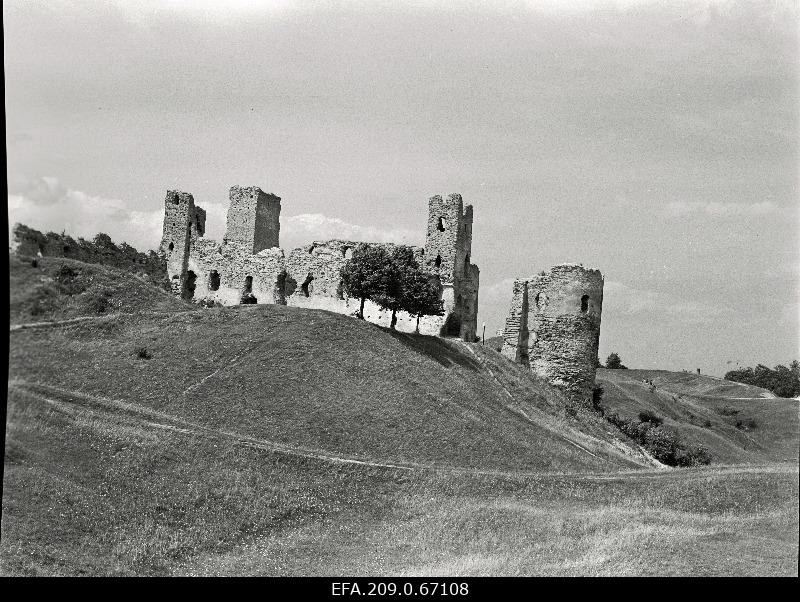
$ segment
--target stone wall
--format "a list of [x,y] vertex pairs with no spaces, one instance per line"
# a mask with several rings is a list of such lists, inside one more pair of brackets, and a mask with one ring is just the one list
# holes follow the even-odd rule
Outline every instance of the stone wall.
[[252,253],[257,253],[261,250],[279,246],[279,237],[280,198],[272,194],[265,193],[258,187],[246,187],[232,186],[229,194],[230,203],[227,215],[225,242],[241,244]]
[[[344,240],[317,241],[285,253],[279,246],[280,197],[262,192],[258,187],[243,188],[235,186],[230,189],[230,204],[227,216],[227,231],[222,243],[204,239],[206,212],[194,205],[192,195],[170,190],[165,199],[164,233],[161,246],[167,257],[168,270],[175,292],[195,301],[233,305],[243,303],[275,303],[319,309],[355,315],[361,300],[348,298],[343,290],[340,273],[359,242]],[[441,283],[445,316],[427,316],[420,319],[420,332],[424,334],[459,336],[465,340],[475,340],[477,324],[479,269],[470,262],[472,226],[472,206],[464,208],[460,195],[451,195],[444,201],[439,195],[430,199],[426,248],[413,247],[417,262]],[[390,326],[391,314],[368,300],[365,306],[365,319],[384,326]],[[398,311],[396,329],[405,332],[415,332],[416,317]],[[390,250],[397,245],[385,243],[380,245]]]
[[530,278],[515,280],[512,301],[503,336],[502,354],[513,361],[529,366],[533,372],[564,391],[571,400],[584,405],[591,404],[599,342],[603,293],[603,277],[599,271],[572,264],[561,264]]

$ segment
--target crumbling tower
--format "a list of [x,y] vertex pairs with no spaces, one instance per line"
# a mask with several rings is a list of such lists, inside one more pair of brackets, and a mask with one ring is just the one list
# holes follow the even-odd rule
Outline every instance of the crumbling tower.
[[167,262],[167,271],[173,292],[186,297],[187,285],[192,286],[187,277],[187,267],[192,245],[198,238],[203,236],[205,232],[206,213],[202,208],[194,206],[194,200],[191,194],[175,190],[169,190],[166,195],[164,203],[165,211],[162,240],[159,249],[165,255]]
[[584,405],[591,405],[599,342],[603,294],[603,277],[599,270],[588,269],[576,264],[561,264],[528,279],[515,280],[511,307],[504,331],[503,355],[515,362],[529,366],[534,373],[561,389],[574,402]]
[[451,194],[445,200],[439,195],[429,198],[429,211],[425,250],[425,269],[440,280],[446,319],[441,334],[460,337],[469,341],[475,340],[477,321],[479,269],[471,261],[473,210],[471,204],[464,208],[462,198],[459,194]]
[[266,248],[279,247],[280,215],[280,198],[272,194],[264,193],[259,187],[250,187],[244,188],[234,185],[230,190],[230,203],[227,215],[225,242],[243,246],[248,252],[254,254]]

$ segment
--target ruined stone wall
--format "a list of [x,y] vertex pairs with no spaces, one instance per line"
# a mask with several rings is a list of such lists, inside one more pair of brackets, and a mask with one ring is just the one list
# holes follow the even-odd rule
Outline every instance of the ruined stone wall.
[[600,272],[572,264],[561,264],[528,279],[515,281],[512,305],[506,323],[502,353],[510,359],[528,365],[534,373],[560,388],[575,402],[586,405],[591,404],[600,332],[603,291],[603,278]]
[[[235,186],[230,189],[230,205],[227,216],[227,231],[222,243],[204,239],[206,212],[195,205],[191,195],[170,190],[165,200],[164,233],[161,246],[167,256],[168,268],[174,291],[188,299],[231,305],[242,303],[274,303],[328,310],[352,315],[357,312],[361,300],[348,298],[343,290],[340,273],[359,242],[342,240],[318,241],[286,253],[279,247],[280,198],[266,194],[257,187],[243,188]],[[475,340],[477,324],[479,269],[470,260],[472,228],[472,206],[463,209],[461,195],[450,195],[446,201],[437,196],[430,199],[427,242],[425,248],[413,247],[417,263],[441,284],[445,316],[426,316],[420,319],[420,332],[424,334],[459,336],[465,340]],[[364,318],[375,323],[389,327],[392,313],[367,300]],[[396,329],[412,333],[416,328],[416,317],[398,311]],[[397,245],[385,243],[379,245],[390,250]]]
[[265,249],[256,254],[248,253],[249,247],[235,243],[221,244],[211,240],[200,240],[191,251],[187,267],[187,275],[194,280],[193,299],[200,301],[211,301],[224,305],[234,305],[245,303],[285,304],[282,276],[285,272],[284,252],[279,248]]
[[279,246],[280,216],[280,198],[272,194],[264,193],[259,187],[250,187],[244,188],[237,186],[232,186],[229,193],[230,203],[227,216],[225,243],[239,243],[252,253],[257,253],[261,250]]
[[[173,292],[186,297],[186,272],[192,238],[197,238],[196,227],[197,222],[193,195],[180,191],[173,190],[167,192],[164,203],[165,209],[162,240],[159,249],[165,255],[167,263],[167,270]],[[202,212],[202,218],[204,226],[205,212]]]

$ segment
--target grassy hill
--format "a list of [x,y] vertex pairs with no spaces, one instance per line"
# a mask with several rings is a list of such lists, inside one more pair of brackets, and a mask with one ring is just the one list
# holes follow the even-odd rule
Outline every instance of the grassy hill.
[[649,370],[618,370],[598,369],[597,382],[604,388],[603,403],[607,410],[628,418],[635,418],[640,412],[649,411],[663,419],[665,426],[678,433],[682,441],[692,445],[705,445],[710,450],[714,463],[736,463],[774,461],[798,462],[798,441],[800,437],[800,403],[796,400],[771,397],[772,393],[760,388],[696,374]]
[[10,380],[26,389],[37,383],[60,389],[49,394],[67,397],[74,391],[130,403],[202,426],[310,451],[384,463],[496,470],[543,471],[587,471],[631,468],[648,464],[633,448],[626,450],[597,416],[564,417],[564,399],[555,391],[531,379],[528,373],[481,347],[437,338],[393,333],[369,323],[334,313],[281,306],[241,306],[233,308],[213,308],[158,315],[120,315],[106,320],[74,323],[56,329],[15,331],[10,352]]
[[146,278],[103,265],[86,263],[71,259],[56,257],[23,258],[9,253],[10,317],[11,324],[17,324],[68,319],[83,316],[105,315],[120,312],[155,311],[176,311],[192,307],[167,291],[155,286]]
[[[36,267],[12,263],[12,287],[65,274],[117,289],[124,308],[46,327],[11,331],[0,569],[4,574],[788,574],[797,573],[797,461],[779,463],[796,428],[761,417],[764,448],[772,426],[787,439],[765,453],[737,456],[736,461],[758,464],[671,470],[658,466],[595,412],[565,413],[565,398],[486,346],[397,333],[342,315],[279,305],[202,309],[182,302],[116,270],[59,259]],[[84,308],[67,289],[58,291],[70,309],[54,308],[47,318],[73,318]],[[27,320],[30,290],[13,290],[19,322]]]

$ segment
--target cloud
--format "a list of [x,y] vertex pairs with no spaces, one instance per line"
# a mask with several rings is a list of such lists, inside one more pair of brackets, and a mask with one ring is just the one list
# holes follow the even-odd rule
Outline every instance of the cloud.
[[44,177],[35,179],[12,178],[8,187],[15,192],[8,196],[9,229],[18,222],[43,231],[65,232],[74,237],[91,238],[100,231],[106,233],[116,242],[126,242],[141,250],[155,248],[160,238],[163,220],[163,210],[147,211],[131,209],[131,203],[118,199],[110,199],[92,195],[66,187],[57,178]]
[[778,206],[770,201],[764,201],[752,203],[694,202],[674,201],[667,204],[664,210],[666,215],[674,217],[697,214],[705,215],[713,218],[736,217],[750,217],[771,214],[779,210]]
[[636,289],[619,282],[607,281],[604,284],[603,313],[606,315],[649,316],[653,318],[666,317],[676,318],[690,322],[702,322],[723,316],[730,316],[736,313],[732,308],[722,305],[714,305],[688,300],[679,299],[653,291]]
[[337,218],[329,217],[320,213],[302,214],[281,218],[281,246],[287,249],[296,247],[316,240],[341,239],[368,242],[389,242],[405,244],[421,244],[419,232],[401,228],[384,229],[368,226],[356,225]]
[[[163,222],[163,208],[150,211],[131,209],[131,201],[104,198],[69,188],[53,177],[31,178],[14,177],[9,183],[8,210],[10,229],[16,221],[43,231],[65,232],[74,237],[92,238],[99,232],[104,232],[117,242],[125,241],[141,250],[155,248],[160,241]],[[422,244],[419,232],[401,228],[385,229],[354,224],[319,213],[281,217],[281,246],[288,250],[316,240],[341,239],[368,242],[391,242],[403,244]],[[207,202],[199,204],[207,211],[207,238],[221,240],[225,232],[227,205]]]

